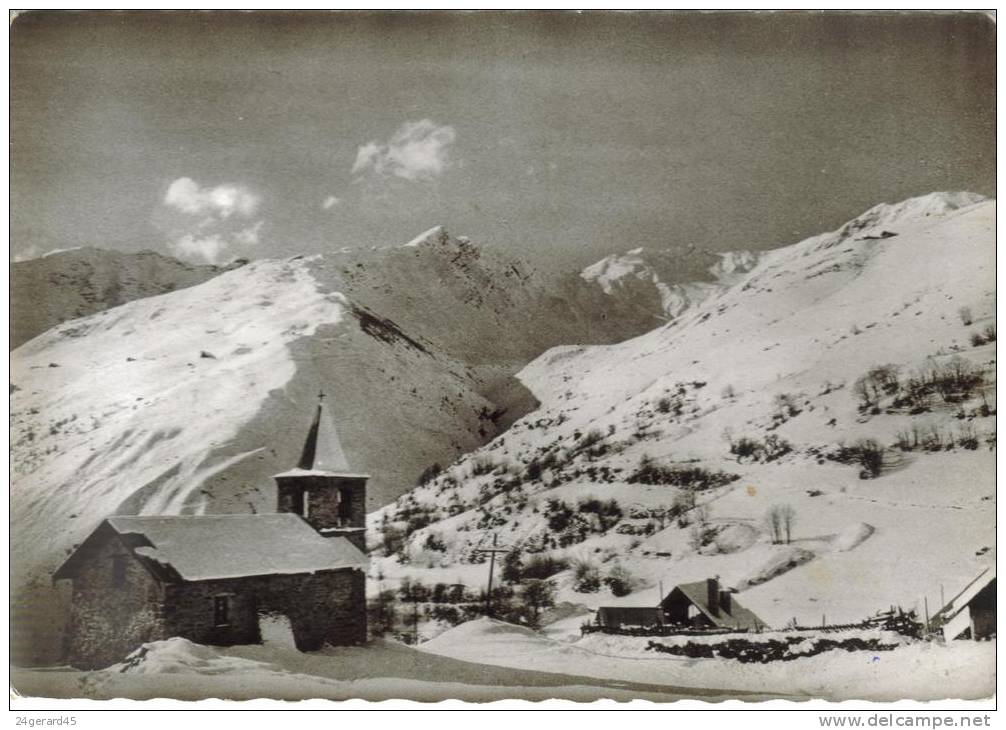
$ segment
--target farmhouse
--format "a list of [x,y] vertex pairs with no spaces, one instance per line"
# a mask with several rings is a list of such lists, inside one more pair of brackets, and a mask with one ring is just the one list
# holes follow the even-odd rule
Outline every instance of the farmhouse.
[[731,591],[722,589],[717,578],[710,578],[705,581],[677,585],[656,607],[603,607],[598,609],[597,625],[610,628],[648,628],[656,626],[675,626],[691,628],[714,628],[753,632],[768,625],[752,612],[741,605],[733,596]]
[[968,639],[981,640],[990,638],[996,634],[996,572],[994,567],[984,571],[969,584],[933,617],[932,625],[940,628],[945,640]]
[[661,602],[665,624],[685,625],[693,627],[709,627],[751,631],[766,627],[768,625],[752,612],[741,605],[733,596],[731,591],[722,589],[717,578],[710,578],[704,581],[682,584],[675,587]]
[[103,521],[54,574],[54,580],[72,580],[72,605],[65,649],[68,663],[88,669],[115,663],[143,643],[178,636],[203,644],[228,645],[260,642],[264,632],[282,631],[301,650],[314,650],[326,643],[336,645],[362,643],[366,637],[365,571],[368,563],[364,552],[366,475],[351,473],[321,399],[296,468],[277,475],[277,514],[153,516],[110,516]]

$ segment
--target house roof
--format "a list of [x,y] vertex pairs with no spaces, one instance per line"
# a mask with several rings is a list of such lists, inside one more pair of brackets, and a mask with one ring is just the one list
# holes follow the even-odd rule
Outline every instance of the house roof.
[[981,573],[974,579],[956,596],[952,599],[933,616],[932,622],[937,625],[941,625],[950,621],[970,604],[983,589],[996,581],[996,568],[992,566]]
[[662,605],[673,599],[678,592],[705,615],[714,625],[725,628],[746,629],[752,629],[768,626],[756,614],[741,605],[735,596],[731,595],[729,613],[721,606],[715,615],[711,612],[708,602],[708,590],[706,581],[680,584],[665,598]]
[[[364,554],[344,537],[323,537],[296,514],[281,513],[256,515],[116,516],[107,518],[91,537],[110,529],[120,536],[124,544],[160,579],[168,581],[195,581],[279,574],[299,574],[346,568],[364,568],[368,561]],[[54,575],[55,579],[72,577],[81,561],[83,544]]]

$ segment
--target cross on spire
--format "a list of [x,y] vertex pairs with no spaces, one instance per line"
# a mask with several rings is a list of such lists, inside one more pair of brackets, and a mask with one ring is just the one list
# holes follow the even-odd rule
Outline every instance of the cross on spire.
[[317,407],[303,447],[297,467],[302,470],[309,470],[335,472],[348,472],[349,468],[331,417],[327,412],[328,408],[324,401],[326,397],[323,390],[319,390]]

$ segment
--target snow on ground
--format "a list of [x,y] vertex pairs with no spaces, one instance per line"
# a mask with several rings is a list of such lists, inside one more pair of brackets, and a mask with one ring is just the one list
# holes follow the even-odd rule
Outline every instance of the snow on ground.
[[750,665],[727,659],[693,659],[646,651],[647,638],[593,634],[573,643],[557,642],[529,630],[487,619],[479,619],[459,626],[418,647],[422,651],[450,657],[552,672],[572,671],[600,678],[695,687],[728,687],[771,695],[777,693],[803,698],[891,700],[895,699],[980,698],[992,695],[995,688],[995,642],[955,642],[948,646],[919,642],[881,653],[834,651],[792,661]]
[[[674,318],[721,292],[745,273],[753,268],[759,259],[759,254],[747,251],[719,253],[691,250],[680,253],[670,250],[650,250],[640,247],[621,253],[612,254],[583,269],[580,275],[585,281],[597,284],[605,294],[630,300],[650,302],[655,312]],[[688,281],[687,277],[694,277],[696,281]]]
[[[766,664],[745,664],[729,659],[693,659],[646,651],[647,638],[592,634],[573,642],[559,642],[523,627],[483,618],[458,626],[415,648],[378,640],[365,647],[330,648],[303,654],[277,640],[263,645],[206,647],[178,638],[146,644],[123,661],[104,670],[85,672],[64,668],[12,670],[11,685],[22,696],[104,699],[118,697],[145,699],[160,697],[187,700],[214,698],[245,699],[410,699],[424,701],[459,699],[478,702],[506,699],[591,701],[600,698],[665,702],[686,698],[714,701],[731,698],[753,701],[771,698],[798,700],[984,698],[994,693],[995,642],[958,642],[945,646],[884,635],[885,643],[904,643],[899,649],[875,653],[832,651],[813,657]],[[831,638],[879,638],[881,631],[853,631],[827,635]],[[666,644],[723,640],[698,637],[662,637],[656,641]],[[754,634],[753,641],[812,634]]]
[[401,245],[402,248],[414,248],[439,240],[446,234],[443,225],[437,225],[423,233],[406,243]]
[[[547,501],[616,500],[624,513],[616,529],[589,533],[583,541],[545,547],[552,556],[595,562],[603,574],[617,563],[631,570],[638,586],[629,596],[576,592],[569,570],[555,576],[557,600],[584,605],[656,605],[662,588],[715,576],[740,591],[736,599],[772,626],[855,622],[892,606],[933,612],[941,594],[952,595],[995,559],[994,466],[995,343],[973,344],[972,335],[994,325],[994,202],[968,193],[938,193],[892,205],[877,206],[840,229],[764,255],[730,287],[670,324],[614,346],[552,348],[518,374],[542,405],[477,453],[463,457],[441,476],[370,516],[371,528],[379,538],[383,521],[404,514],[431,514],[433,523],[416,529],[407,547],[408,562],[378,554],[371,569],[388,586],[406,575],[429,584],[463,582],[475,589],[484,585],[489,566],[470,562],[494,531],[503,545],[537,550],[548,537]],[[953,363],[959,357],[984,373],[985,385],[960,404],[946,405],[936,395],[929,412],[912,415],[901,409],[871,414],[860,411],[853,383],[875,365],[894,363],[903,381],[926,369]],[[662,463],[724,472],[740,479],[696,494],[715,538],[695,548],[692,527],[657,521],[646,512],[669,507],[683,490],[671,486],[628,483],[645,454]],[[893,447],[898,435],[914,428],[959,439],[966,428],[975,430],[977,449],[905,453]],[[871,438],[887,448],[879,477],[862,480],[859,466],[826,460],[823,454]],[[731,455],[729,443],[743,437],[787,440],[794,450],[776,460],[758,463]],[[773,544],[765,515],[775,505],[791,505],[795,517],[790,544]],[[562,463],[536,479],[526,475],[527,464],[553,455]],[[598,432],[604,452],[594,457],[579,446],[590,431]],[[430,535],[447,546],[443,551],[425,548]],[[569,619],[550,631],[567,636]],[[778,404],[780,394],[793,404],[791,413]],[[649,523],[655,533],[630,534]],[[983,402],[992,407],[991,415],[978,415]]]
[[[322,295],[302,264],[270,261],[253,263],[214,278],[198,287],[145,299],[58,326],[14,351],[12,366],[14,382],[32,383],[11,396],[14,416],[11,511],[11,524],[59,526],[59,532],[70,531],[78,543],[105,515],[116,514],[139,486],[160,482],[159,490],[143,506],[144,514],[176,514],[193,503],[193,493],[212,470],[226,467],[226,462],[205,466],[212,451],[230,439],[259,410],[262,401],[247,395],[282,388],[297,369],[287,345],[321,325],[338,323],[344,315],[345,298],[338,294]],[[53,529],[25,529],[12,533],[18,551],[39,561],[52,554]],[[23,426],[17,416],[44,408],[45,423],[37,423],[26,415]],[[145,337],[143,329],[157,325],[157,338]],[[197,412],[201,428],[188,427]],[[14,569],[36,567],[20,560]],[[34,371],[44,372],[44,389]],[[261,291],[259,297],[247,297],[247,291]],[[59,459],[49,455],[58,447]],[[130,322],[128,331],[117,325]],[[179,452],[190,457],[179,462]]]
[[374,642],[367,647],[333,648],[305,654],[278,644],[224,648],[201,646],[179,638],[144,645],[121,663],[99,671],[83,672],[64,668],[12,671],[11,684],[23,696],[104,699],[116,697],[143,699],[163,697],[186,700],[213,698],[242,699],[270,698],[287,700],[316,699],[346,700],[356,698],[379,700],[396,698],[430,702],[448,699],[482,702],[505,699],[545,700],[550,698],[589,702],[603,697],[623,701],[638,699],[665,702],[687,697],[714,701],[736,696],[751,700],[760,696],[721,690],[706,692],[648,682],[615,682],[574,672],[559,674],[541,672],[525,667],[509,668],[439,656],[389,642]]

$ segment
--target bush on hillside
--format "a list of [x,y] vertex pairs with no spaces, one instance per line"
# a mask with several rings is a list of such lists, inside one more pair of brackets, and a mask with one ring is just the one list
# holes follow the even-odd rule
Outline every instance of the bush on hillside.
[[636,470],[625,480],[631,483],[676,486],[700,491],[720,487],[739,479],[739,475],[711,471],[701,467],[694,466],[662,465],[645,453],[641,458]]
[[846,446],[841,443],[836,450],[825,454],[828,459],[845,464],[857,464],[861,466],[860,478],[875,478],[882,473],[885,448],[873,439],[862,439],[852,446]]
[[631,573],[623,566],[617,562],[611,569],[608,574],[603,580],[604,584],[608,587],[614,596],[619,597],[628,595],[634,590],[635,580]]
[[565,559],[554,556],[548,553],[540,553],[531,556],[523,567],[522,574],[522,579],[547,579],[565,570],[569,567],[569,562]]
[[596,592],[600,589],[601,583],[600,571],[596,565],[586,560],[580,560],[575,563],[573,569],[573,574],[574,580],[573,587],[575,591],[582,593],[591,593]]

